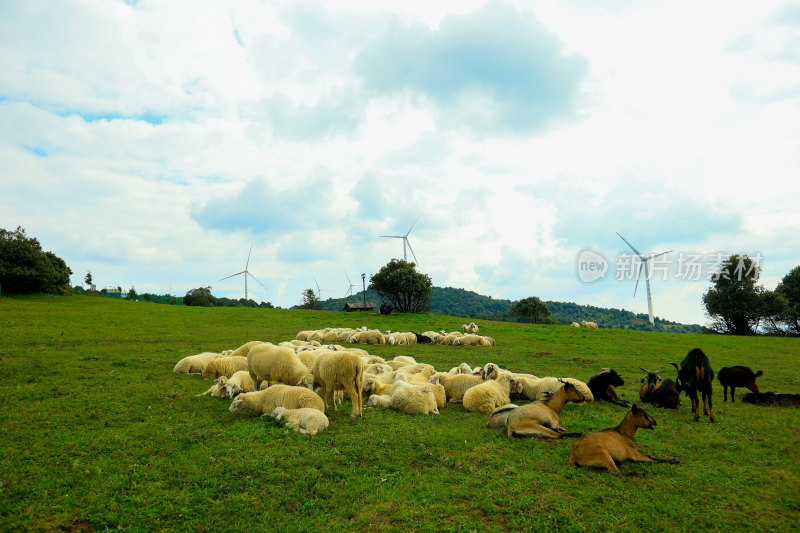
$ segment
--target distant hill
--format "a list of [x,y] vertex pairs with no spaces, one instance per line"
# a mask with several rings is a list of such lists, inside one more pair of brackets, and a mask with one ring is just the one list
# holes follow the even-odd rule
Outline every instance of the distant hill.
[[[604,308],[567,302],[546,301],[554,322],[561,324],[568,324],[584,320],[596,322],[602,328],[642,330],[655,330],[682,333],[701,333],[705,329],[701,326],[694,324],[682,324],[655,317],[656,327],[650,325],[646,314],[636,314],[625,309]],[[431,313],[477,319],[508,321],[516,321],[509,313],[514,301],[494,298],[463,289],[448,287],[433,287],[433,294],[431,300]],[[332,311],[342,311],[346,301],[363,301],[364,293],[362,291],[348,298],[328,299],[321,302],[322,309]],[[365,298],[379,306],[383,301],[376,292],[367,289]]]

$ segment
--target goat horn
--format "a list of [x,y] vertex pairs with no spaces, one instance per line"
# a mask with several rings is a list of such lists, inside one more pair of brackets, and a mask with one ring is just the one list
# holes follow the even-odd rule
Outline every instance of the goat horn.
[[647,372],[645,373],[650,373],[652,372],[642,367],[639,367],[641,370]]
[[609,368],[601,368],[601,371],[606,372],[610,372],[611,369]]

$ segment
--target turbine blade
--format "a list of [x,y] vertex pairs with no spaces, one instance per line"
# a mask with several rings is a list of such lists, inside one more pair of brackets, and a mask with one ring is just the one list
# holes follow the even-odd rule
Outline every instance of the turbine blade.
[[248,275],[263,287],[266,289],[268,288],[261,282],[251,274],[248,271],[247,274]]
[[378,237],[393,238],[406,238],[403,236],[396,236],[382,235]]
[[407,238],[403,240],[407,243],[409,248],[412,253],[413,258],[414,256],[415,263],[416,263],[418,267],[419,265],[418,261],[414,253],[413,249],[410,244],[410,243]]
[[252,243],[249,251],[247,260],[245,270],[246,272],[249,265],[249,261],[251,256],[252,248]]
[[424,212],[423,210],[423,213],[420,213],[412,225],[407,232],[404,237],[406,237],[408,236],[415,225]]
[[637,280],[634,293],[634,298],[638,289],[638,285],[641,279],[641,275],[645,266],[644,262],[640,262],[639,265],[639,272],[637,275]]
[[622,235],[617,232],[616,232],[619,237],[635,252],[638,256],[642,257],[642,254],[627,241]]
[[219,281],[220,281],[239,275],[245,273],[245,271],[242,271],[220,279]]
[[649,258],[649,259],[653,259],[652,258],[667,254],[673,251],[674,250],[670,250],[668,251],[656,254],[651,254]]

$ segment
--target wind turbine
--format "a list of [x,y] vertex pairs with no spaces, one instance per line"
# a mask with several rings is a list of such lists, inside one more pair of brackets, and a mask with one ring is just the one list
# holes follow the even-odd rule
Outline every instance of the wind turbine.
[[379,236],[385,238],[398,238],[403,239],[404,261],[408,261],[407,260],[406,246],[411,251],[414,258],[416,264],[419,265],[418,261],[408,240],[408,236],[416,223],[422,215],[422,212],[414,222],[405,235],[395,236],[385,235]]
[[219,281],[243,274],[244,274],[245,288],[245,300],[249,300],[247,278],[248,276],[252,277],[252,278],[266,289],[266,287],[248,271],[249,262],[252,250],[252,243],[249,251],[245,269],[242,271],[223,278],[219,280]]
[[353,287],[357,287],[357,284],[353,284],[349,277],[349,276],[346,271],[345,271],[347,279],[348,279],[349,286],[345,296],[345,300],[348,296],[353,296]]
[[650,284],[650,270],[648,267],[648,261],[654,258],[671,252],[672,250],[656,254],[651,254],[647,256],[642,255],[639,251],[620,234],[616,232],[619,237],[633,250],[640,259],[639,272],[637,275],[637,280],[634,293],[635,296],[642,273],[644,270],[646,283],[649,319],[650,323],[654,326],[654,320]]
[[327,289],[320,289],[320,288],[316,279],[314,278],[313,277],[316,286],[317,288],[317,297],[318,301],[320,299],[320,295],[322,291],[326,291],[327,293]]

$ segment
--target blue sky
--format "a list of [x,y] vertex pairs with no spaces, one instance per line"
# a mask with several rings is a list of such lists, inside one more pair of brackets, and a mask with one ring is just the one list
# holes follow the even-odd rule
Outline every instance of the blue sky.
[[[421,267],[436,283],[514,300],[529,296],[647,312],[644,290],[633,297],[633,282],[615,280],[616,257],[629,252],[618,231],[646,253],[670,250],[673,272],[680,252],[702,256],[706,270],[720,253],[761,254],[763,285],[771,288],[800,261],[800,148],[800,3],[779,1],[752,3],[491,1],[393,2],[246,2],[62,1],[56,6],[10,0],[0,3],[0,228],[22,227],[70,265],[76,285],[90,269],[97,284],[176,294],[207,285],[219,296],[242,297],[241,279],[217,280],[243,268],[252,244],[250,270],[267,288],[249,283],[251,297],[286,307],[299,303],[302,291],[318,281],[327,296],[342,296],[363,271],[369,276],[402,251],[402,241],[378,236],[404,234],[420,214],[410,238]],[[652,281],[655,315],[682,322],[705,322],[700,297],[710,282],[669,277]],[[596,250],[611,261],[609,276],[587,285],[578,278],[577,258],[583,249]]]

